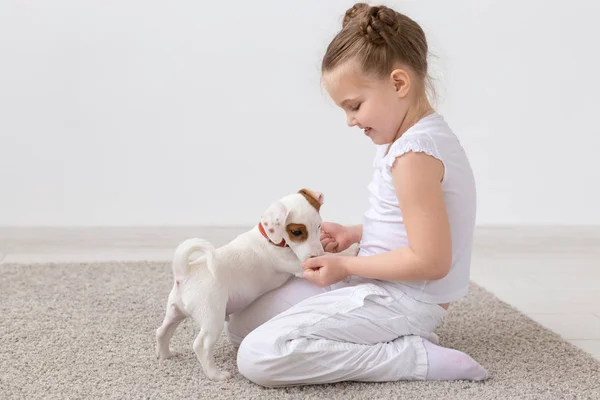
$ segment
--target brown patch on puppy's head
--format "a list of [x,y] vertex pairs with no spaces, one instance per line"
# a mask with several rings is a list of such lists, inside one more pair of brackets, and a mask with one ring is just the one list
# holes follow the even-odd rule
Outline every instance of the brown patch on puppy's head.
[[320,207],[323,203],[323,194],[319,192],[312,191],[308,189],[301,189],[298,193],[302,194],[311,205],[318,211],[320,211]]
[[306,226],[303,224],[297,224],[291,223],[286,226],[286,230],[289,237],[289,240],[295,242],[300,243],[306,241],[308,237],[308,232]]

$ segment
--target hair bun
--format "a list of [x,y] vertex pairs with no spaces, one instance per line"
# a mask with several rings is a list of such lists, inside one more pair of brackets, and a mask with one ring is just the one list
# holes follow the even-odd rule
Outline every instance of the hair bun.
[[362,7],[359,9],[360,15],[357,20],[358,24],[358,28],[362,34],[366,36],[371,43],[378,45],[389,43],[397,30],[399,25],[398,18],[395,11],[385,6],[377,6],[371,7],[367,6],[367,8]]
[[344,15],[342,27],[327,47],[327,51],[323,57],[321,68],[322,72],[330,71],[339,65],[350,61],[355,62],[360,66],[362,72],[374,74],[381,77],[387,76],[399,62],[411,68],[425,82],[428,77],[428,65],[427,61],[428,49],[427,39],[423,30],[418,23],[409,17],[386,6],[370,6],[362,1],[347,9]]
[[363,14],[367,12],[371,8],[368,4],[364,3],[357,3],[346,11],[343,19],[342,28],[345,28],[351,21],[355,20],[358,16]]

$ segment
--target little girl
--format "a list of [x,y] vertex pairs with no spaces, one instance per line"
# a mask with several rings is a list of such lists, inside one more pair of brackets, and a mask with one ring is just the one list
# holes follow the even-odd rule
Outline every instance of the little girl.
[[322,62],[323,81],[329,95],[344,111],[349,127],[358,126],[376,146],[368,208],[362,225],[345,227],[334,223],[323,223],[321,241],[326,251],[338,253],[357,241],[361,244],[357,258],[333,254],[313,258],[304,263],[305,279],[293,278],[280,288],[266,294],[242,311],[231,316],[227,329],[230,340],[239,347],[237,361],[240,373],[255,383],[265,386],[320,384],[347,381],[443,380],[485,380],[488,373],[466,353],[439,346],[434,330],[446,316],[449,304],[463,297],[468,291],[472,240],[476,208],[475,184],[470,164],[460,143],[443,118],[431,106],[426,96],[428,48],[424,32],[412,19],[387,7],[358,3],[346,12],[342,28],[329,45]]

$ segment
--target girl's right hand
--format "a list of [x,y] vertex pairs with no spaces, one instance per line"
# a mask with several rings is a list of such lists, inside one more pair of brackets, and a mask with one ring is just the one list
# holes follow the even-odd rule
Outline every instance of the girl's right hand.
[[354,243],[354,240],[352,232],[348,227],[332,222],[323,222],[321,226],[321,232],[320,237],[321,243],[325,252],[336,253],[344,251]]

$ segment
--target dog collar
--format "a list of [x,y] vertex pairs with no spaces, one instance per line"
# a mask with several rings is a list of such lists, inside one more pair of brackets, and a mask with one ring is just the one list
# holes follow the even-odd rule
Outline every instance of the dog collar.
[[288,247],[287,243],[286,243],[285,239],[281,239],[283,240],[278,244],[274,243],[268,236],[265,231],[263,226],[262,223],[259,222],[258,227],[259,230],[264,237],[271,243],[276,246],[281,247]]

